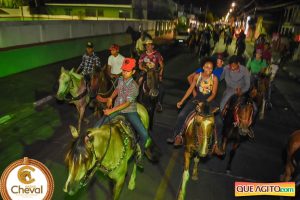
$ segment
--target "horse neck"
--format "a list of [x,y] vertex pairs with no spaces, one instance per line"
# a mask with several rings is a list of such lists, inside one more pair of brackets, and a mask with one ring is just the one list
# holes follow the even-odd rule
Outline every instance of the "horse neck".
[[71,75],[71,79],[73,86],[70,90],[70,94],[74,97],[78,96],[79,95],[85,91],[86,87],[85,82],[82,76],[80,79],[78,79],[75,77]]
[[147,85],[149,88],[150,89],[156,89],[157,87],[157,82],[158,82],[157,80],[156,73],[154,69],[153,69],[149,71],[147,75],[147,81],[146,79]]

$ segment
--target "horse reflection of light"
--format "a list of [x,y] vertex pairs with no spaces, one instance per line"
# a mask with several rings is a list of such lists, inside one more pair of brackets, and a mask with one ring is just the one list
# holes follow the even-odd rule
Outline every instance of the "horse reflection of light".
[[196,106],[196,112],[190,115],[186,122],[186,126],[184,136],[185,140],[184,163],[184,169],[182,177],[182,181],[179,192],[178,200],[182,200],[185,198],[186,188],[187,183],[189,179],[189,172],[190,160],[192,156],[196,155],[194,158],[194,165],[192,177],[193,181],[198,179],[198,169],[199,157],[206,157],[209,153],[213,153],[216,147],[213,142],[216,137],[216,133],[214,123],[215,123],[214,118],[214,113],[219,109],[210,110],[208,105],[201,102]]
[[[98,128],[89,129],[86,134],[78,134],[77,130],[73,127],[70,127],[74,139],[72,142],[65,159],[69,169],[69,173],[68,178],[65,184],[64,191],[73,196],[81,187],[85,186],[94,175],[96,171],[100,171],[114,181],[113,196],[113,200],[118,199],[125,180],[128,166],[128,161],[134,156],[141,155],[140,147],[135,143],[134,134],[130,126],[127,125],[124,118],[118,116],[107,124],[105,124]],[[147,129],[149,125],[148,113],[147,115],[145,108],[138,107],[138,112],[140,113],[141,119]],[[134,163],[132,175],[131,175],[128,188],[132,190],[135,188],[136,167],[136,163]]]

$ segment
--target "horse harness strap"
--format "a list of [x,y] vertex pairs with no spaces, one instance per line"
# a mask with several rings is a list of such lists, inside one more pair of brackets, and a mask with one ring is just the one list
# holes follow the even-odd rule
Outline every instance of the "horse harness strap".
[[81,94],[76,97],[72,97],[71,100],[72,101],[80,100],[82,98],[86,96],[88,92],[87,93],[87,89],[85,89]]

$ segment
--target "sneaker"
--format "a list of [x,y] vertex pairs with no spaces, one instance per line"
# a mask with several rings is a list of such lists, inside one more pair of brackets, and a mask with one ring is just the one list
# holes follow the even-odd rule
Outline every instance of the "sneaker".
[[167,140],[167,143],[173,144],[175,140],[174,140],[173,136],[172,138],[167,138],[166,142]]
[[156,111],[158,112],[162,112],[163,110],[162,106],[160,102],[158,102],[157,105]]

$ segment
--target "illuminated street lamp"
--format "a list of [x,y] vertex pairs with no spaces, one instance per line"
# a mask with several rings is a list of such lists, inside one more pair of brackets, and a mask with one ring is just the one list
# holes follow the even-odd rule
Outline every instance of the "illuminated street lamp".
[[234,2],[230,5],[233,7],[237,6],[236,5],[236,3]]
[[233,11],[232,8],[228,11],[231,13]]

